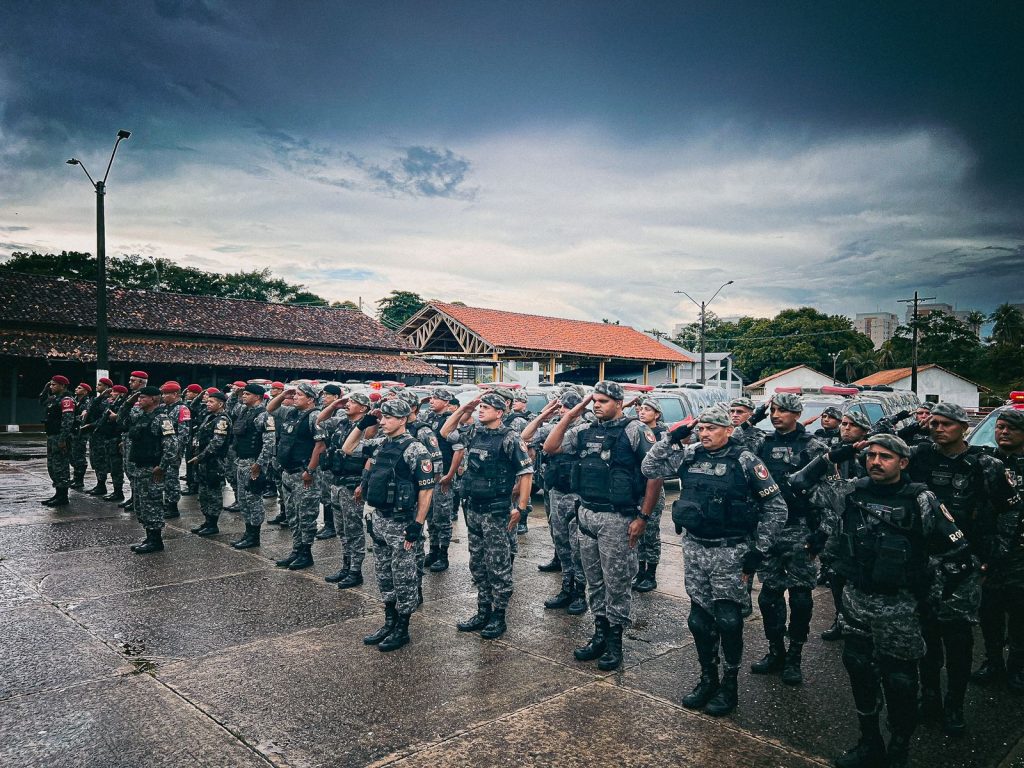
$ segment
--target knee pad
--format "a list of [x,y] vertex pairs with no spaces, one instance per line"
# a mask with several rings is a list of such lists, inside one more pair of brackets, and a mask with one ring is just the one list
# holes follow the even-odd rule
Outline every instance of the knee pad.
[[721,634],[729,634],[742,633],[742,619],[740,605],[732,601],[724,600],[716,600],[714,606],[714,616],[717,627]]
[[691,603],[691,607],[688,619],[688,628],[695,637],[707,637],[714,636],[716,632],[716,622],[714,617],[706,610],[696,603]]
[[842,658],[844,665],[848,671],[860,670],[874,667],[874,652],[873,643],[870,638],[857,635],[845,635],[844,640],[844,645]]

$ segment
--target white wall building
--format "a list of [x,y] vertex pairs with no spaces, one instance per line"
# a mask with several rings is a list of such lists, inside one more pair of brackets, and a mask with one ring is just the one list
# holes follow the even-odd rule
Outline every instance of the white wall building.
[[780,388],[795,387],[820,387],[833,385],[833,378],[804,365],[800,365],[771,375],[748,385],[744,389],[749,396],[756,400],[763,400],[768,398]]
[[[918,366],[918,394],[921,400],[933,402],[950,402],[958,404],[967,409],[978,409],[981,386],[935,364]],[[864,385],[887,385],[897,389],[911,389],[911,369],[907,367],[880,371],[863,378],[853,383]]]

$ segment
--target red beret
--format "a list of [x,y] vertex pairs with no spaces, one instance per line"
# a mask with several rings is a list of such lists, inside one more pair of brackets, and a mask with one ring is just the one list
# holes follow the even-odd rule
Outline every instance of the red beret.
[[274,389],[284,389],[284,385],[283,383],[278,381],[275,381],[271,383],[271,388]]
[[146,380],[150,379],[148,373],[141,371],[134,371],[129,375],[132,377]]
[[88,392],[92,392],[92,388],[88,383],[82,382],[78,384],[76,388],[80,387],[84,389]]
[[162,393],[181,392],[181,387],[179,383],[174,381],[169,381],[160,386],[160,392]]
[[65,386],[69,386],[70,382],[68,378],[62,375],[55,375],[51,377],[51,381],[55,383],[61,384]]
[[199,385],[194,383],[187,386],[186,391],[193,393],[201,393],[204,389]]
[[212,394],[221,392],[222,391],[215,387],[210,387],[205,390],[207,394]]
[[111,379],[106,377],[103,377],[98,380],[98,384],[104,384],[109,387],[113,387],[113,383]]
[[240,381],[235,381],[232,386],[240,388],[244,388],[246,386],[246,382],[244,381],[238,380]]
[[123,394],[127,393],[128,391],[127,387],[118,384],[112,386],[112,391],[116,393]]
[[377,392],[371,392],[369,396],[369,397],[371,401],[376,402],[380,400],[381,399],[381,395]]

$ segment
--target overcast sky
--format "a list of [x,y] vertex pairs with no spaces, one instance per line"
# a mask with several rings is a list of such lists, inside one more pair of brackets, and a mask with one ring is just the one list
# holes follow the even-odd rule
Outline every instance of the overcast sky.
[[968,310],[1024,301],[1024,14],[1017,2],[943,3],[490,2],[217,2],[213,1],[43,2],[8,3],[0,38],[0,258],[16,250],[95,250],[94,197],[81,170],[63,164],[72,155],[101,176],[118,129],[128,129],[107,184],[107,254],[138,253],[220,271],[266,267],[331,299],[374,301],[394,288],[480,306],[670,329],[698,312],[676,289],[702,299],[733,278],[712,306],[720,315],[765,314],[806,303],[827,312],[904,311],[895,302],[916,290]]

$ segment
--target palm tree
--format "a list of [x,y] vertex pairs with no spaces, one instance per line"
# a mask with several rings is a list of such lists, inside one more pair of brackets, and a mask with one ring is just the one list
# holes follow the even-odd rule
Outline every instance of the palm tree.
[[980,332],[982,324],[988,319],[982,312],[975,310],[968,313],[966,317],[965,323],[980,339]]
[[997,344],[1016,347],[1020,346],[1024,340],[1024,313],[1012,305],[1006,303],[999,306],[988,319],[994,323],[992,336],[992,340]]
[[875,361],[878,367],[883,370],[887,369],[896,368],[896,362],[895,355],[891,340],[886,340],[875,353]]

